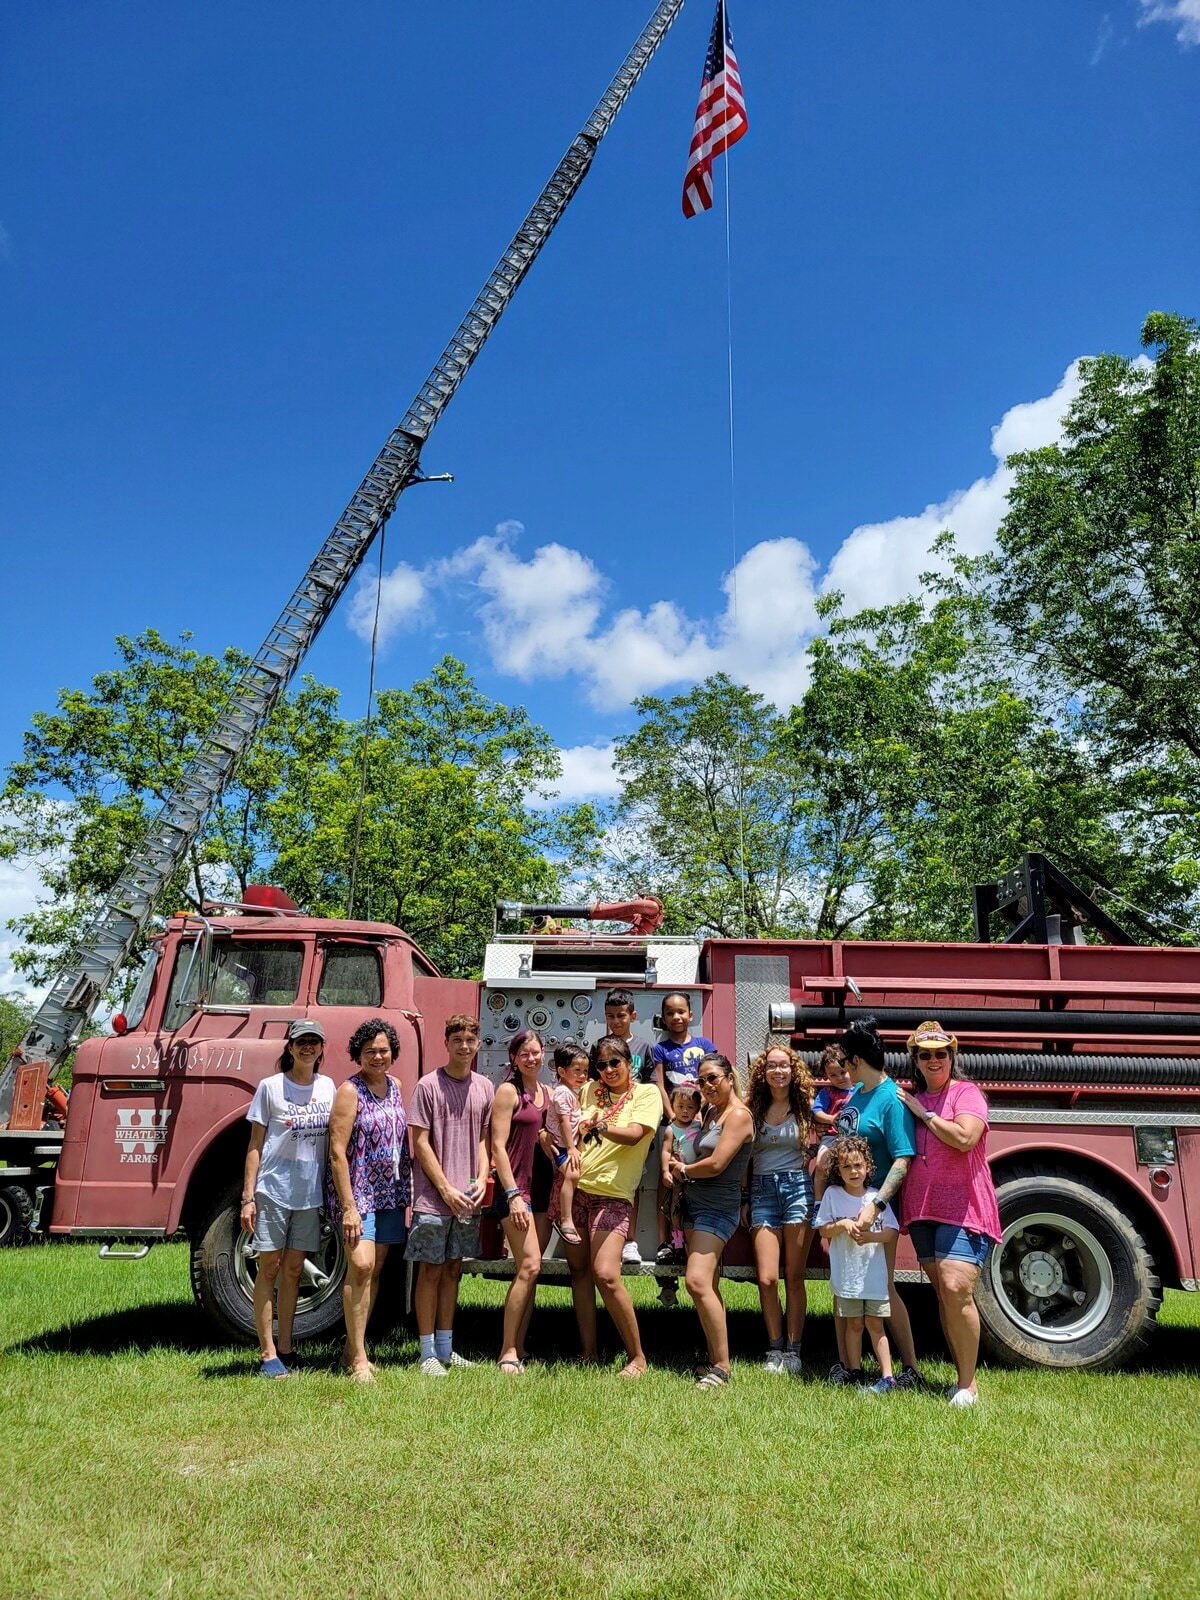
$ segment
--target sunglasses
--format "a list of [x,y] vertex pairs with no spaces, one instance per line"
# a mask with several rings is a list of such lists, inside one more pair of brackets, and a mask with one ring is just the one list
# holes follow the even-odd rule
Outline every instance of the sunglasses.
[[598,1060],[598,1065],[601,1070],[605,1070],[620,1067],[627,1065],[624,1058],[608,1058]]
[[703,1086],[708,1086],[725,1081],[725,1074],[710,1073],[698,1077],[697,1082]]
[[948,1059],[950,1052],[946,1049],[937,1049],[939,1050],[917,1051],[917,1058],[918,1062],[927,1062]]

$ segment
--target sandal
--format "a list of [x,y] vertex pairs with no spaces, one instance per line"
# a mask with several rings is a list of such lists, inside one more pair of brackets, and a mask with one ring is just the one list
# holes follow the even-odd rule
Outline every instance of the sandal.
[[707,1389],[719,1389],[728,1385],[731,1380],[731,1374],[716,1366],[709,1364],[703,1370],[702,1375],[698,1375],[696,1381],[696,1387]]
[[499,1369],[512,1372],[517,1375],[521,1375],[525,1373],[526,1369],[523,1361],[519,1359],[508,1358],[499,1361],[498,1364]]
[[580,1246],[585,1242],[572,1222],[565,1223],[558,1219],[553,1225],[555,1231],[568,1246]]

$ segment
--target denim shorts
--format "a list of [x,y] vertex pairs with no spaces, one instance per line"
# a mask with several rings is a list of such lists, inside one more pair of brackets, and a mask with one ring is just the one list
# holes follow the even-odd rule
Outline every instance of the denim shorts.
[[807,1224],[811,1219],[814,1204],[812,1180],[807,1170],[803,1168],[792,1172],[753,1174],[750,1193],[750,1228],[767,1227],[778,1231],[785,1226]]
[[383,1245],[404,1245],[407,1235],[406,1214],[403,1208],[395,1208],[369,1212],[362,1215],[362,1238],[367,1241]]
[[740,1223],[740,1211],[730,1212],[700,1207],[694,1210],[685,1189],[682,1216],[684,1230],[709,1233],[726,1243],[732,1236]]
[[919,1261],[954,1259],[970,1262],[981,1269],[993,1242],[987,1235],[955,1225],[930,1221],[913,1221],[907,1225],[914,1251]]

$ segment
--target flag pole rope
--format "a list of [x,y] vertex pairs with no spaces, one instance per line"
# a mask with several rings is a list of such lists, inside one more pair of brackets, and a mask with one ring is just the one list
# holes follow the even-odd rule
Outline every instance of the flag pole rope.
[[[738,609],[738,566],[739,556],[737,516],[732,298],[731,246],[731,152],[726,150],[724,164],[724,193],[726,272],[727,348],[727,395],[730,492],[730,525],[733,562],[731,573],[731,612],[735,639],[737,635]],[[747,936],[746,890],[747,874],[744,816],[745,781],[745,734],[739,714],[738,725],[736,809],[738,827],[740,932],[743,937]],[[720,0],[721,39],[725,40],[727,24],[725,0]]]

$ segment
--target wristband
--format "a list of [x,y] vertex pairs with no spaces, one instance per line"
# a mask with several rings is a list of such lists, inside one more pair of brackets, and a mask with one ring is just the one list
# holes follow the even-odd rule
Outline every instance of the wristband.
[[521,1193],[519,1187],[512,1187],[504,1190],[505,1198],[510,1200],[520,1195]]
[[241,1203],[242,1206],[255,1203],[254,1196],[242,1198]]

